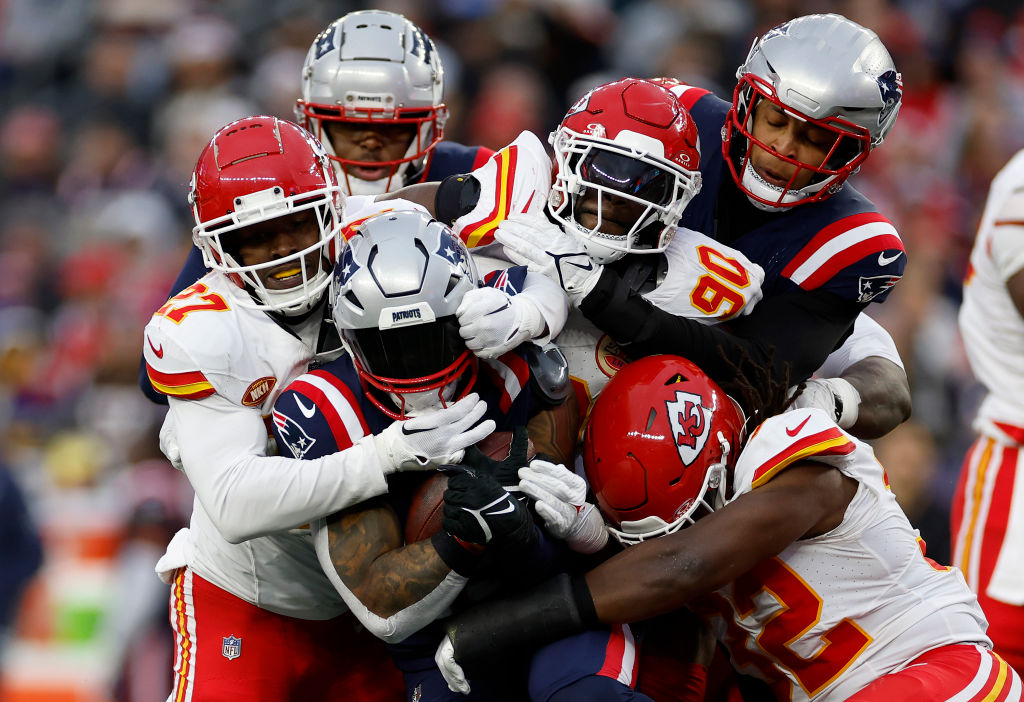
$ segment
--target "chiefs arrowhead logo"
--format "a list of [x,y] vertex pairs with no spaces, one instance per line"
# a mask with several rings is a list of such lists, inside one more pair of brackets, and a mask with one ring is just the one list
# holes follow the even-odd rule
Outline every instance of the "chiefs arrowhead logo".
[[703,406],[702,397],[693,393],[677,391],[674,401],[666,402],[668,416],[677,450],[683,463],[688,466],[694,461],[704,448],[710,431],[712,411]]

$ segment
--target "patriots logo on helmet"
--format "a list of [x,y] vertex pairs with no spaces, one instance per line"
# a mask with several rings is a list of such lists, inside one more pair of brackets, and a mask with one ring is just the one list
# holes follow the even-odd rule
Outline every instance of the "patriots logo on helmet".
[[666,408],[675,445],[683,463],[688,466],[694,462],[705,446],[711,427],[712,412],[704,406],[702,397],[693,393],[677,391],[673,401],[666,402]]
[[309,451],[316,442],[296,421],[275,409],[273,415],[273,420],[281,437],[287,444],[294,458],[301,459]]
[[337,26],[337,21],[323,31],[315,40],[315,57],[319,59],[334,48],[334,38]]
[[439,238],[439,246],[436,253],[458,267],[460,267],[464,272],[469,273],[468,254],[464,246],[449,233],[445,232]]
[[346,248],[339,263],[336,267],[334,272],[336,284],[341,287],[346,284],[352,276],[360,267],[354,260],[351,248]]
[[903,92],[903,86],[901,74],[893,70],[889,70],[879,76],[877,81],[883,106],[879,113],[878,121],[879,125],[885,123],[891,113],[900,105]]

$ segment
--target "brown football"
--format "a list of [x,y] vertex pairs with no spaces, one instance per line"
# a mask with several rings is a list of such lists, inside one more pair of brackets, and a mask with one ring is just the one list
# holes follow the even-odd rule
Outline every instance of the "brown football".
[[[413,495],[407,516],[405,528],[405,542],[411,543],[428,538],[441,529],[443,494],[447,486],[448,475],[439,472],[429,476]],[[478,443],[477,447],[487,456],[500,461],[507,457],[511,446],[512,432],[507,431],[493,433]],[[529,458],[534,458],[535,448],[531,440],[528,445],[527,454]]]

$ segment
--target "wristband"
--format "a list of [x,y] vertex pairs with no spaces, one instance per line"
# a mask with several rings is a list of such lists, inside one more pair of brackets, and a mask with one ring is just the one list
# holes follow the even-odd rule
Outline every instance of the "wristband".
[[826,382],[833,394],[835,405],[835,420],[842,429],[850,429],[856,422],[859,415],[859,406],[861,399],[859,392],[850,382],[842,378],[828,378]]

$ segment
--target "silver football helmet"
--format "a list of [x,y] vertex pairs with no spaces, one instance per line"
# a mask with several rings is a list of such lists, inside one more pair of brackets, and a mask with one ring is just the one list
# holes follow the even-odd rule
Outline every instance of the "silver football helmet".
[[445,405],[468,394],[477,375],[477,361],[460,335],[455,313],[466,292],[479,286],[479,275],[465,245],[447,226],[417,211],[385,212],[360,223],[336,267],[331,286],[334,325],[351,354],[368,399],[392,418],[403,418]]
[[[902,80],[889,53],[875,33],[838,14],[816,14],[797,18],[775,27],[755,40],[744,63],[737,70],[738,82],[723,132],[723,149],[734,179],[755,206],[771,210],[822,200],[839,191],[846,179],[857,171],[872,149],[880,145],[895,123],[902,99]],[[837,135],[823,164],[805,163],[783,155],[752,136],[755,109],[761,100],[771,101],[787,114]],[[750,163],[751,150],[755,145],[790,163],[814,173],[810,184],[799,189],[774,185],[759,176]]]
[[[433,42],[421,29],[401,15],[387,11],[369,10],[352,12],[336,20],[318,35],[309,49],[302,71],[301,96],[296,105],[297,120],[324,143],[349,194],[366,195],[387,192],[421,180],[425,175],[433,149],[443,139],[443,128],[449,114],[443,102],[443,67]],[[396,124],[414,126],[416,133],[405,154],[400,160],[375,162],[355,161],[339,158],[324,130],[324,122]],[[387,176],[375,181],[367,181],[348,176],[344,169],[348,164],[369,167],[389,167]]]

